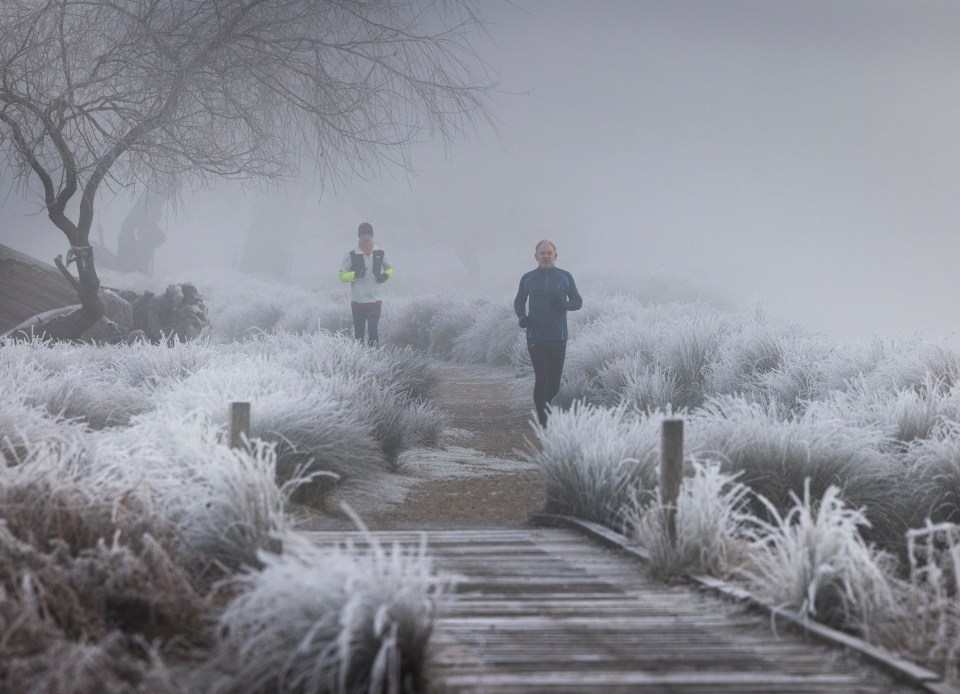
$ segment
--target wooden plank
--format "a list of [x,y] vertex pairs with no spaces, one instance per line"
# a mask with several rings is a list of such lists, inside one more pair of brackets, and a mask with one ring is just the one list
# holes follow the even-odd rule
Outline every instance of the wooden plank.
[[[539,528],[528,531],[485,529],[380,533],[367,537],[381,544],[425,545],[436,572],[454,585],[439,601],[431,645],[431,692],[522,692],[665,691],[704,694],[764,692],[883,692],[916,691],[796,633],[772,634],[768,620],[745,609],[684,586],[667,586],[644,577],[635,559],[590,542],[569,529]],[[343,542],[343,532],[317,536],[318,541]],[[350,536],[357,551],[364,551],[361,535]]]

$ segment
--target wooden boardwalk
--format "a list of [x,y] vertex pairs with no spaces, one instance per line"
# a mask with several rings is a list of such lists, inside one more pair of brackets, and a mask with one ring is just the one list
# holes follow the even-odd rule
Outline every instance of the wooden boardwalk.
[[[753,692],[921,692],[850,655],[816,642],[784,624],[773,625],[764,616],[686,586],[669,586],[646,579],[637,560],[595,543],[572,530],[548,528],[374,532],[380,542],[416,542],[425,536],[436,570],[456,580],[455,589],[441,605],[432,639],[431,692],[680,692],[745,694]],[[349,532],[311,532],[320,543],[341,541]]]

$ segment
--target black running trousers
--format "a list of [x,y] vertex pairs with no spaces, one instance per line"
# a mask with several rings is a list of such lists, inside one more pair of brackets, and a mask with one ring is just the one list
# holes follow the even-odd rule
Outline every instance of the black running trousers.
[[378,328],[381,312],[381,302],[376,302],[364,303],[352,302],[351,306],[356,338],[363,343],[365,332],[369,332],[369,345],[378,345]]
[[540,426],[546,426],[548,415],[548,407],[551,401],[559,392],[562,373],[565,359],[566,341],[540,341],[529,344],[528,348],[535,374],[534,401]]

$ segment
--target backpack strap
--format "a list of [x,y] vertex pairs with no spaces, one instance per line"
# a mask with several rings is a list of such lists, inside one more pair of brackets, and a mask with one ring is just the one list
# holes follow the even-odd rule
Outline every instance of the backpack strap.
[[350,251],[351,261],[351,270],[355,272],[361,272],[365,269],[365,265],[363,255],[354,251]]

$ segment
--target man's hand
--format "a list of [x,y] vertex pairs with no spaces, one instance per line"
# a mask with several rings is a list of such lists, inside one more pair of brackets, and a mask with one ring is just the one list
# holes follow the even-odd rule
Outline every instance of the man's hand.
[[375,275],[377,283],[382,283],[386,281],[390,278],[389,277],[386,273],[383,273]]
[[365,268],[363,268],[355,270],[355,279],[358,280],[364,277],[365,275]]
[[519,327],[522,328],[527,328],[529,324],[529,318],[528,316],[524,316],[519,319]]

